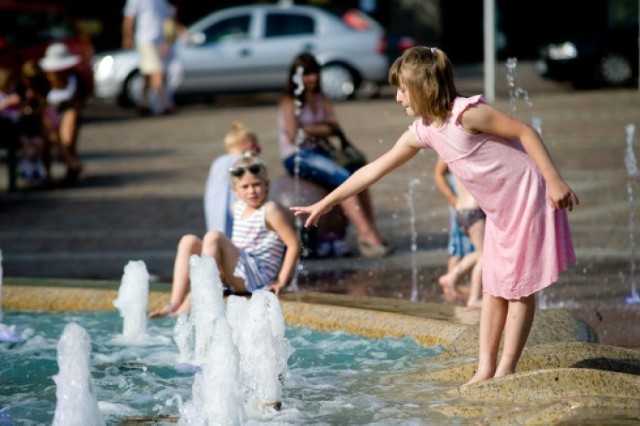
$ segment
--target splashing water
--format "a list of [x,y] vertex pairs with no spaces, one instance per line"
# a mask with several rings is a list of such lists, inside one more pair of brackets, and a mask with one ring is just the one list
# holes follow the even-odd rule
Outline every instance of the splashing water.
[[146,314],[148,297],[148,293],[149,275],[144,261],[129,261],[124,269],[124,273],[122,277],[117,298],[113,302],[114,306],[118,309],[123,320],[123,328],[122,339],[123,343],[139,343],[147,338],[147,318]]
[[417,265],[417,257],[416,259],[417,246],[416,214],[414,200],[414,186],[420,183],[419,179],[415,178],[410,180],[408,186],[408,191],[406,195],[409,211],[409,216],[411,241],[412,263],[412,282],[410,298],[411,301],[417,301],[419,296],[419,289],[417,277],[418,270]]
[[[300,147],[304,141],[305,137],[305,133],[301,126],[299,127],[296,134],[295,141],[294,172],[294,198],[296,205],[300,205],[300,164],[301,160],[300,153]],[[292,82],[295,84],[294,95],[295,116],[299,117],[301,113],[302,103],[299,98],[302,94],[304,90],[303,78],[304,70],[303,66],[298,66],[292,78]],[[294,270],[293,276],[288,286],[288,291],[299,291],[298,280],[300,271],[304,268],[301,262]],[[295,220],[296,233],[301,236],[302,226],[302,218],[296,215]],[[303,247],[303,254],[308,254],[309,248]]]
[[[285,322],[278,299],[273,293],[263,290],[254,291],[249,299],[237,296],[229,296],[225,310],[222,285],[214,260],[209,256],[192,255],[190,260],[193,303],[189,320],[193,322],[193,328],[182,320],[181,329],[195,331],[195,356],[199,364],[192,388],[193,399],[182,406],[180,424],[243,424],[247,416],[259,416],[279,408],[282,400],[282,385],[290,352],[289,344],[285,337]],[[182,337],[181,344],[188,347],[190,340]]]
[[233,332],[233,340],[237,346],[240,354],[240,377],[244,391],[245,409],[249,415],[259,415],[279,409],[282,401],[282,386],[287,368],[287,361],[290,351],[289,343],[285,338],[285,325],[279,301],[273,293],[265,290],[254,291],[250,300],[236,296],[230,296],[227,301],[227,317]]
[[626,153],[624,161],[628,173],[627,192],[629,207],[629,225],[630,263],[630,273],[631,295],[626,298],[626,303],[631,304],[640,303],[640,297],[638,293],[636,279],[636,264],[635,259],[636,253],[635,230],[634,205],[634,188],[638,174],[638,169],[636,160],[633,149],[633,141],[635,129],[635,124],[628,124],[626,127]]
[[106,425],[99,407],[93,389],[92,379],[90,373],[90,363],[91,341],[90,337],[86,330],[75,322],[71,322],[66,325],[57,346],[57,358],[59,369],[58,374],[52,377],[56,385],[57,402],[53,422],[54,426],[91,426]]
[[1,322],[3,316],[2,309],[2,287],[3,281],[2,252],[0,249],[0,341],[15,342],[19,340],[19,338],[16,334],[15,329],[15,325],[10,326],[2,323]]
[[516,76],[517,58],[508,58],[506,63],[507,71],[506,78],[510,96],[510,104],[512,113],[515,115],[517,108],[517,102],[521,97],[528,106],[532,106],[532,103],[529,98],[528,92],[521,87],[517,85],[516,80]]

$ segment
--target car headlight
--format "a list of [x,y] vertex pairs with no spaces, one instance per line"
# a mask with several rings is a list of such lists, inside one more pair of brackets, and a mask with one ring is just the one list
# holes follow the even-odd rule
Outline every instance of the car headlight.
[[114,59],[111,55],[107,55],[102,58],[94,64],[94,71],[95,79],[102,80],[111,76],[112,76],[114,65]]
[[577,49],[575,45],[571,42],[563,42],[565,43],[551,45],[549,46],[548,53],[549,58],[553,60],[562,60],[573,59],[577,57]]

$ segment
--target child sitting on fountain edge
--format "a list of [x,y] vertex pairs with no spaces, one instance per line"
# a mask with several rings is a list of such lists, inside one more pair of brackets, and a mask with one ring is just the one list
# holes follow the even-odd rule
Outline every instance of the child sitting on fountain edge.
[[189,262],[191,255],[210,255],[216,261],[222,282],[229,286],[233,293],[251,293],[264,288],[277,294],[286,286],[293,275],[301,250],[301,245],[290,213],[278,202],[268,201],[269,181],[266,168],[255,155],[248,153],[235,163],[229,172],[237,199],[234,203],[234,218],[232,239],[228,238],[223,232],[215,230],[207,232],[202,240],[196,236],[188,234],[182,237],[179,243],[174,266],[173,282],[170,302],[164,307],[151,313],[152,318],[188,312],[191,303],[187,294],[189,286]]

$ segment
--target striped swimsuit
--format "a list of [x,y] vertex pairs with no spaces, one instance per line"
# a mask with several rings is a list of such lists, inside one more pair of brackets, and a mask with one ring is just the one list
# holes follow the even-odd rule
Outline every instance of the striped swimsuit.
[[269,285],[274,282],[277,277],[281,267],[283,257],[286,247],[276,232],[267,229],[265,219],[266,204],[261,207],[247,219],[241,219],[247,205],[239,200],[235,206],[234,213],[232,241],[241,253],[233,275],[244,278],[246,289],[251,292]]

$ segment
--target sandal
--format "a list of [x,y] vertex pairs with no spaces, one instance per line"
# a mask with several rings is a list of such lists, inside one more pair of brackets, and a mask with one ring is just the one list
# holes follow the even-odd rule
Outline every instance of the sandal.
[[371,258],[379,258],[384,257],[391,253],[391,249],[388,245],[384,244],[373,244],[362,240],[358,240],[358,247],[360,255],[364,257]]

